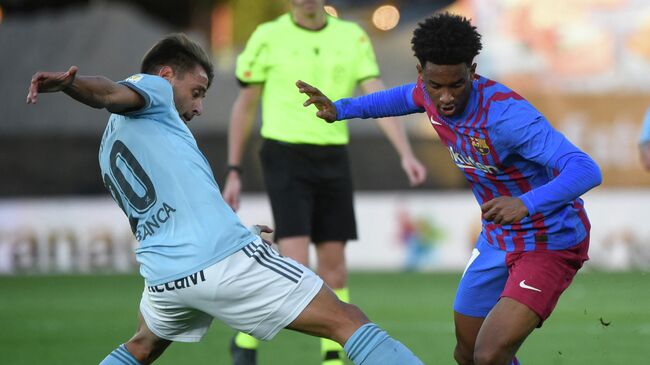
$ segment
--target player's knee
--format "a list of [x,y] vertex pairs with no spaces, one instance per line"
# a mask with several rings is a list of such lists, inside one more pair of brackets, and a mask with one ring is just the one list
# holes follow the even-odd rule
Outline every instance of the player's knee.
[[369,320],[366,315],[362,312],[360,308],[355,305],[347,303],[342,302],[346,309],[353,324],[353,325],[357,326],[358,325],[359,327],[369,322]]
[[342,288],[346,287],[347,278],[344,270],[328,270],[323,268],[319,268],[318,274],[330,288]]
[[337,318],[331,329],[331,338],[337,342],[342,343],[354,333],[361,326],[369,322],[367,317],[357,306],[339,301],[342,310],[341,313],[342,315]]
[[473,354],[473,349],[468,349],[458,344],[457,344],[455,349],[454,352],[454,358],[458,365],[474,365]]
[[125,344],[129,352],[142,364],[149,364],[155,360],[166,349],[169,344],[169,341],[149,336],[139,332]]
[[148,364],[152,361],[149,361],[154,350],[152,346],[148,344],[141,341],[134,337],[125,344],[126,347],[129,352],[140,364]]
[[488,365],[499,364],[502,362],[501,359],[503,355],[499,348],[478,348],[474,350],[473,359],[473,365]]

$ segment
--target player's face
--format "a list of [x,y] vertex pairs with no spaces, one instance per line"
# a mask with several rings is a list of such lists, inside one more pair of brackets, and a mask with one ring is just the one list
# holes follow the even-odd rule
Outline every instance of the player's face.
[[172,85],[174,96],[174,102],[179,115],[186,124],[195,116],[201,115],[203,110],[203,100],[206,94],[208,86],[208,78],[206,72],[202,67],[197,65],[194,69],[184,72],[175,73],[170,79]]
[[463,112],[467,104],[472,88],[472,80],[474,80],[476,64],[469,66],[464,63],[453,65],[439,65],[427,62],[424,69],[418,64],[417,69],[422,79],[429,97],[436,107],[439,114],[448,117],[459,115]]
[[313,16],[319,12],[323,11],[325,0],[291,0],[292,9],[296,12],[300,12],[304,16]]

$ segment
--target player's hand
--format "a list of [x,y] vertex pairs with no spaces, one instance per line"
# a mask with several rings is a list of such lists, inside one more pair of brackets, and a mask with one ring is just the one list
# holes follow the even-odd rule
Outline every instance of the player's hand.
[[75,78],[78,68],[75,66],[71,66],[69,70],[65,72],[38,72],[32,77],[27,97],[27,104],[35,104],[39,93],[47,93],[60,91],[71,85]]
[[493,199],[481,205],[482,216],[487,221],[502,225],[508,225],[518,222],[529,214],[528,210],[521,199],[515,197],[505,196],[501,196]]
[[402,167],[406,174],[409,180],[411,186],[417,186],[422,184],[426,178],[426,169],[422,163],[412,155],[402,157],[401,161]]
[[263,235],[263,233],[269,234],[273,232],[273,229],[265,225],[254,225],[250,227],[250,231],[261,238],[264,243],[270,246],[272,245],[272,242],[265,237],[268,235]]
[[239,209],[240,205],[241,182],[238,171],[230,171],[227,175],[225,184],[222,192],[222,196],[224,200],[235,212]]
[[315,105],[319,111],[315,115],[329,123],[336,121],[337,115],[337,111],[332,101],[328,98],[318,89],[300,80],[295,83],[301,93],[308,95],[310,97],[303,104],[303,106]]

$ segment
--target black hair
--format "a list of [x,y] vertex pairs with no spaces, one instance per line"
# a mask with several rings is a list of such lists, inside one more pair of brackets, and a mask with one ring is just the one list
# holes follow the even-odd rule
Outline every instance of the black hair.
[[208,77],[208,88],[212,81],[214,76],[213,66],[209,57],[202,47],[181,33],[175,33],[167,36],[156,43],[145,55],[141,63],[141,73],[155,74],[164,66],[169,66],[173,68],[175,72],[182,73],[191,70],[198,65],[204,69]]
[[468,19],[462,16],[444,12],[432,16],[419,23],[417,28],[414,30],[411,42],[413,52],[423,68],[427,61],[434,64],[441,65],[453,65],[464,63],[470,66],[474,58],[482,50],[481,36],[477,31],[476,27],[472,25]]

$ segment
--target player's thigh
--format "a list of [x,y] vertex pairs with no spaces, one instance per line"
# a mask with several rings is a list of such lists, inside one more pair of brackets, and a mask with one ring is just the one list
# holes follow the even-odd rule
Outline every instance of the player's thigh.
[[370,322],[363,312],[355,306],[340,301],[334,293],[327,286],[323,286],[318,293],[309,304],[291,324],[287,328],[320,337],[330,338],[343,345],[355,331],[364,324]]
[[300,155],[297,150],[298,146],[294,146],[271,140],[265,140],[260,151],[260,157],[266,190],[270,200],[275,225],[274,236],[276,241],[288,237],[309,236],[311,232],[313,204],[313,189],[310,176],[312,169],[309,160]]
[[309,304],[323,286],[323,281],[310,270],[294,260],[283,256],[258,239],[232,255],[205,270],[206,282],[211,283],[204,288],[196,287],[196,292],[190,303],[194,307],[213,316],[236,330],[249,334],[259,339],[268,340],[292,322]]
[[505,260],[505,252],[491,246],[481,238],[479,238],[466,267],[458,287],[454,303],[454,311],[465,316],[484,318],[498,301],[508,277],[508,271]]
[[518,253],[508,253],[507,258],[507,263],[509,267],[509,277],[501,296],[511,298],[525,305],[538,315],[540,320],[539,327],[549,317],[556,305],[561,295],[568,287],[586,259],[590,239],[587,238],[580,243],[570,248],[563,250],[553,250],[533,251]]
[[459,355],[465,357],[470,361],[472,358],[477,336],[485,318],[483,317],[473,317],[464,315],[457,312],[454,312],[455,335],[457,340],[456,351],[462,353]]
[[159,337],[170,341],[187,342],[199,342],[210,327],[213,317],[188,304],[188,297],[191,297],[192,288],[205,285],[205,272],[201,270],[182,278],[159,285],[147,286],[143,292],[139,309],[147,329]]
[[540,321],[540,317],[527,306],[511,298],[501,298],[485,319],[478,334],[476,341],[473,358],[483,360],[479,363],[498,363],[509,364],[519,348],[526,338],[537,326]]

